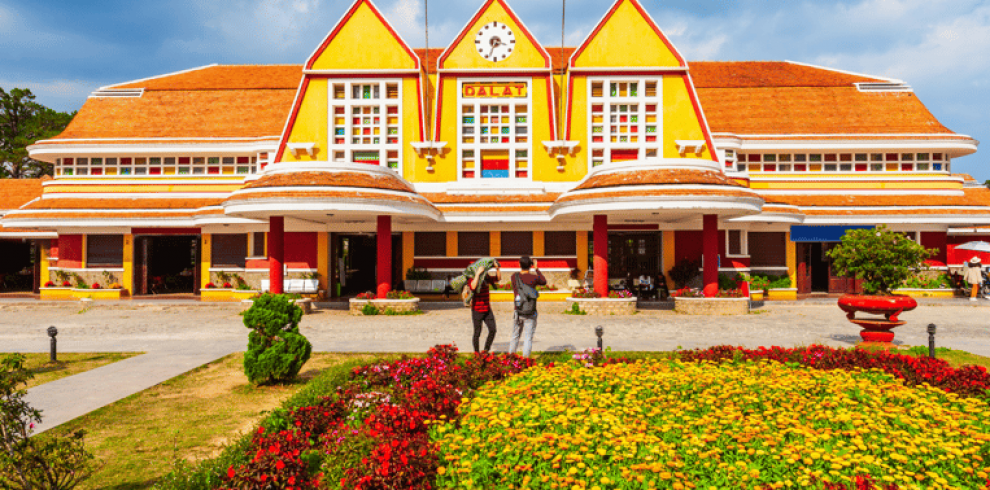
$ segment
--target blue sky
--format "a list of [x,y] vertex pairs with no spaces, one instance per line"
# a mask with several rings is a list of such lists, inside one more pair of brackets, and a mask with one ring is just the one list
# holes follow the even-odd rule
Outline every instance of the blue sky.
[[[855,0],[832,2],[781,0],[640,0],[688,60],[792,60],[901,79],[910,84],[935,116],[952,130],[990,142],[990,55],[990,0]],[[350,0],[176,0],[160,1],[108,0],[20,1],[0,0],[0,88],[30,87],[41,103],[60,110],[77,110],[93,88],[213,63],[235,64],[302,63],[350,5]],[[484,0],[433,0],[429,2],[431,46],[441,47],[450,42]],[[508,0],[542,43],[559,46],[561,1]],[[411,45],[423,46],[423,0],[376,0],[376,4]],[[566,44],[575,45],[582,41],[612,3],[606,0],[567,0]],[[990,170],[982,153],[956,160],[953,171],[969,173],[981,181],[990,179]]]

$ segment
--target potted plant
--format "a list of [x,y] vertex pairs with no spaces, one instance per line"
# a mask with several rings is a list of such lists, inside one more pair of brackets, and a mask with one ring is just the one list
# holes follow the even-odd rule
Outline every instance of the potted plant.
[[699,275],[699,270],[702,265],[700,261],[695,260],[695,261],[684,259],[682,259],[675,264],[673,268],[669,271],[669,275],[674,284],[676,289],[682,289],[687,286],[689,282]]
[[[892,293],[906,280],[924,267],[924,261],[934,253],[912,240],[881,225],[875,229],[848,230],[839,245],[832,249],[829,253],[835,273],[841,276],[851,277],[861,281],[863,294],[846,294],[837,302],[850,321],[865,328],[860,337],[869,342],[890,342],[895,335],[888,330],[904,323],[898,320],[900,312],[914,310],[918,304],[912,297]],[[885,321],[855,319],[855,312],[861,312],[885,316]]]

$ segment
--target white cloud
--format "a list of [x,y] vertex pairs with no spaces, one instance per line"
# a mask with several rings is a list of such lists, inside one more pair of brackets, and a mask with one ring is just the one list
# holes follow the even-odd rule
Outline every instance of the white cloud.
[[36,102],[60,111],[70,112],[78,109],[87,96],[102,84],[93,81],[60,79],[54,80],[10,80],[0,79],[0,87],[7,91],[14,88],[30,89],[36,97]]
[[[383,15],[404,40],[415,48],[424,47],[426,42],[425,27],[425,7],[422,0],[397,0],[383,11]],[[430,21],[429,31],[431,48],[444,48],[450,44],[463,26],[449,20],[440,20],[445,12],[434,4]]]

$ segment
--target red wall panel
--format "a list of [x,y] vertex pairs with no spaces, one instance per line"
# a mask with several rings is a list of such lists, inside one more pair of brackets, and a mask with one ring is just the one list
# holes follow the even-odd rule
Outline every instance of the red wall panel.
[[931,250],[936,249],[939,251],[929,259],[930,265],[937,266],[945,266],[947,258],[947,232],[921,232],[921,245]]
[[288,269],[300,269],[304,268],[313,269],[318,269],[317,259],[318,255],[318,236],[317,232],[286,232],[284,241],[285,251],[284,261]]
[[82,267],[83,255],[83,235],[59,235],[59,259],[58,266],[61,268],[78,268]]
[[700,261],[702,257],[703,239],[703,231],[675,231],[675,264],[683,259]]
[[970,260],[974,255],[979,256],[983,264],[990,264],[990,253],[976,252],[968,250],[962,250],[956,251],[955,246],[972,241],[990,241],[990,236],[983,236],[967,235],[965,236],[949,236],[947,239],[948,265],[960,266]]

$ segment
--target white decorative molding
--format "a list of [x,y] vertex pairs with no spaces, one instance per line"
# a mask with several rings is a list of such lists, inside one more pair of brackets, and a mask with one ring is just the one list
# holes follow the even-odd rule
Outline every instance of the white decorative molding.
[[706,141],[702,140],[675,140],[675,144],[676,144],[678,148],[678,152],[681,154],[688,153],[690,148],[691,149],[690,153],[700,153],[704,150],[707,145]]
[[564,152],[571,153],[580,142],[576,141],[559,140],[557,141],[541,141],[548,153],[553,154],[555,150]]
[[315,153],[316,143],[287,143],[287,146],[293,154],[294,156],[298,157],[301,152],[304,151],[306,152],[308,156],[313,157]]

